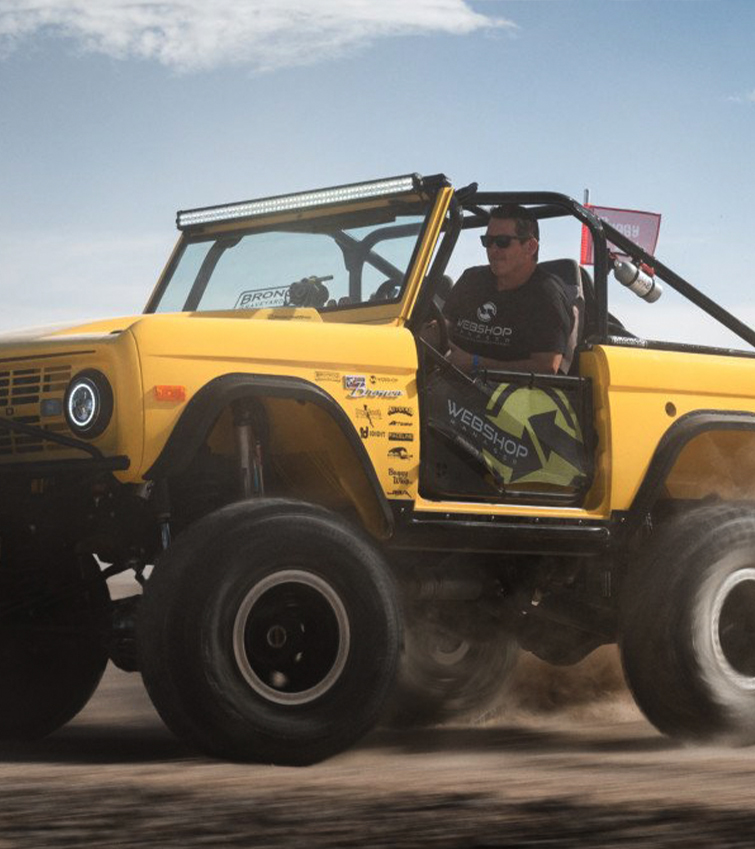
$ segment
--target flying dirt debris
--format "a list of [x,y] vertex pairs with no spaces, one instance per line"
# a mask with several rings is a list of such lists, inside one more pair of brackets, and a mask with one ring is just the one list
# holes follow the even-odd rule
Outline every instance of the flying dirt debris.
[[[658,735],[641,717],[625,689],[609,690],[621,678],[615,647],[604,646],[573,667],[555,667],[523,653],[511,680],[513,692],[499,717],[481,724],[404,729],[378,728],[345,753],[307,770],[211,761],[197,757],[162,726],[137,678],[110,666],[95,696],[73,723],[45,740],[1,746],[0,776],[6,788],[0,818],[3,840],[22,849],[49,846],[309,846],[319,849],[343,846],[437,847],[441,849],[522,845],[577,846],[748,846],[755,821],[751,801],[752,767],[750,749],[685,748]],[[118,596],[125,587],[125,575],[111,581]]]
[[[123,670],[140,672],[153,704],[168,727],[190,747],[215,757],[288,765],[317,763],[353,746],[381,721],[404,727],[496,716],[506,702],[523,651],[555,667],[577,664],[601,647],[618,645],[627,682],[639,707],[657,728],[674,739],[751,743],[755,734],[755,654],[750,627],[754,602],[755,362],[751,353],[637,339],[609,310],[610,275],[651,304],[665,287],[676,290],[753,346],[755,333],[585,206],[561,194],[454,189],[445,177],[410,175],[178,213],[179,242],[142,315],[0,337],[0,621],[5,634],[0,662],[0,738],[24,741],[50,734],[78,714],[95,690],[109,659]],[[456,369],[445,356],[450,343],[442,310],[456,243],[487,228],[492,207],[514,201],[542,224],[569,220],[592,237],[595,279],[572,258],[541,261],[570,306],[571,342],[561,374]],[[144,591],[111,602],[107,582],[119,573],[136,576]]]

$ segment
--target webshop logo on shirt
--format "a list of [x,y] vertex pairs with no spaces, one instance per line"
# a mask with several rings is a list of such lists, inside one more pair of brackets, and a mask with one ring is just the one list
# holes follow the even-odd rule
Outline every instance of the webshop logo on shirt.
[[477,311],[477,316],[479,320],[485,323],[489,323],[497,314],[497,308],[495,304],[491,302],[487,302],[480,306]]
[[457,330],[460,337],[472,340],[477,340],[500,345],[510,345],[513,332],[513,328],[509,327],[505,327],[496,324],[492,325],[477,322],[467,319],[459,319],[457,322]]

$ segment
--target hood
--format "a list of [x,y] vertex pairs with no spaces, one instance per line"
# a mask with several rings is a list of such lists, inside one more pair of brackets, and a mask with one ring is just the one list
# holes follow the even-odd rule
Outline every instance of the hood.
[[209,311],[193,313],[174,313],[146,314],[73,323],[59,323],[29,327],[8,331],[0,331],[0,345],[9,345],[60,341],[71,342],[79,339],[88,341],[103,340],[131,328],[135,323],[143,321],[159,321],[169,319],[215,319],[219,318],[241,320],[278,320],[321,321],[321,317],[314,308],[300,308],[282,309],[278,308],[247,311]]
[[10,345],[60,341],[70,342],[79,339],[85,339],[89,341],[100,340],[116,335],[127,329],[135,322],[139,320],[141,316],[126,317],[73,323],[60,323],[23,328],[16,330],[0,332],[0,345]]

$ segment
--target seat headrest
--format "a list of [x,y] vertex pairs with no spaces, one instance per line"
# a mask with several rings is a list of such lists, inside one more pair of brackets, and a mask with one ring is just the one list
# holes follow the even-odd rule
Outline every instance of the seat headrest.
[[581,269],[579,265],[575,260],[564,258],[562,259],[549,260],[538,264],[538,267],[544,271],[558,277],[564,284],[573,286],[577,289],[579,294],[582,294],[583,287]]

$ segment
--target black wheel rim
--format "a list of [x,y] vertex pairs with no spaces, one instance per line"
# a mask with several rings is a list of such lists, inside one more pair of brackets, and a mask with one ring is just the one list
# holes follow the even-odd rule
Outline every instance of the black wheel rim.
[[327,693],[340,678],[346,663],[350,642],[350,626],[345,607],[337,591],[320,576],[304,570],[290,569],[275,572],[254,585],[245,596],[236,615],[233,628],[233,648],[238,668],[251,688],[266,699],[277,704],[298,705],[309,703]]

